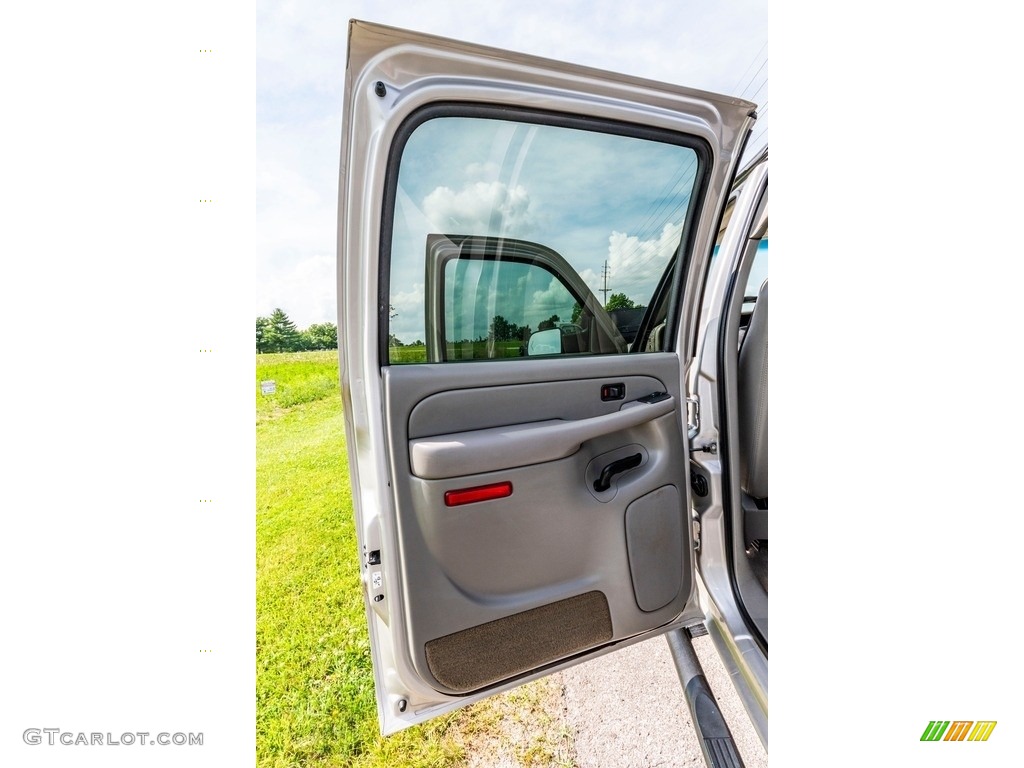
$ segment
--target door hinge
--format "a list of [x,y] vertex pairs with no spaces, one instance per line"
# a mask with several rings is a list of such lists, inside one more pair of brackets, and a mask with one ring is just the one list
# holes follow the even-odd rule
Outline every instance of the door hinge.
[[689,396],[686,398],[687,418],[687,429],[690,437],[694,437],[700,428],[700,418],[699,399],[695,396]]

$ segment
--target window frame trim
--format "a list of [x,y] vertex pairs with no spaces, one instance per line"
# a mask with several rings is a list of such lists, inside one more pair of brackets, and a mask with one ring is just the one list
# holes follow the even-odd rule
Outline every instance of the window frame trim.
[[[701,137],[673,130],[616,120],[494,103],[439,101],[422,106],[410,113],[397,128],[388,151],[382,200],[378,260],[378,367],[409,364],[390,362],[389,344],[390,334],[391,258],[399,173],[406,145],[416,129],[430,120],[442,118],[472,118],[557,127],[669,144],[689,149],[695,153],[694,182],[675,253],[668,260],[641,324],[641,330],[645,329],[648,314],[654,310],[657,296],[670,272],[669,310],[663,351],[671,351],[681,317],[677,309],[683,281],[692,255],[698,222],[706,201],[713,163],[711,146]],[[642,346],[634,343],[623,354],[639,352]],[[427,300],[424,284],[424,305]],[[429,337],[429,328],[423,330]]]

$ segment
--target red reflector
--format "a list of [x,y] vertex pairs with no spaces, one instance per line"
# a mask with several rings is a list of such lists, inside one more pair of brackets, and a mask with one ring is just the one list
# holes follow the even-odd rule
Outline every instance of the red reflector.
[[488,500],[509,497],[512,493],[512,482],[503,482],[488,485],[449,491],[445,493],[445,506],[456,506]]

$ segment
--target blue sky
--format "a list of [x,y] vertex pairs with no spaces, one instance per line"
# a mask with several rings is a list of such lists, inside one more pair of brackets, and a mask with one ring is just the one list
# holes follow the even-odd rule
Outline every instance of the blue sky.
[[[257,65],[256,314],[264,315],[281,306],[301,328],[315,322],[336,321],[335,269],[338,177],[347,23],[356,18],[747,98],[763,106],[768,99],[768,6],[766,0],[718,3],[662,2],[633,7],[617,2],[469,2],[462,0],[409,3],[340,2],[332,3],[299,0],[283,3],[259,2],[257,17]],[[754,133],[755,146],[767,142],[767,114]]]

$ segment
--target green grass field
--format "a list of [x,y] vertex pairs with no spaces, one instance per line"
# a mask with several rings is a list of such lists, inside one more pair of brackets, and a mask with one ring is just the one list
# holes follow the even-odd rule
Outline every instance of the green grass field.
[[[257,768],[371,766],[436,768],[465,765],[470,754],[531,768],[573,767],[571,734],[550,713],[560,712],[559,685],[548,679],[536,681],[453,714],[385,738],[379,735],[369,648],[360,581],[338,375],[337,351],[258,355],[256,364],[257,741]],[[277,393],[263,396],[259,382],[274,380]]]
[[[462,736],[453,726],[458,715],[384,739],[379,736],[368,640],[361,593],[338,378],[336,351],[256,356],[257,489],[257,764],[262,768],[293,766],[446,766],[460,763],[463,755]],[[260,394],[259,381],[275,380],[278,393],[268,396]]]
[[[483,359],[491,357],[520,357],[525,343],[517,340],[498,342],[492,346],[483,341],[460,343],[448,343],[446,352],[447,360],[458,360]],[[389,362],[394,363],[427,362],[427,350],[425,345],[406,345],[389,347]]]

